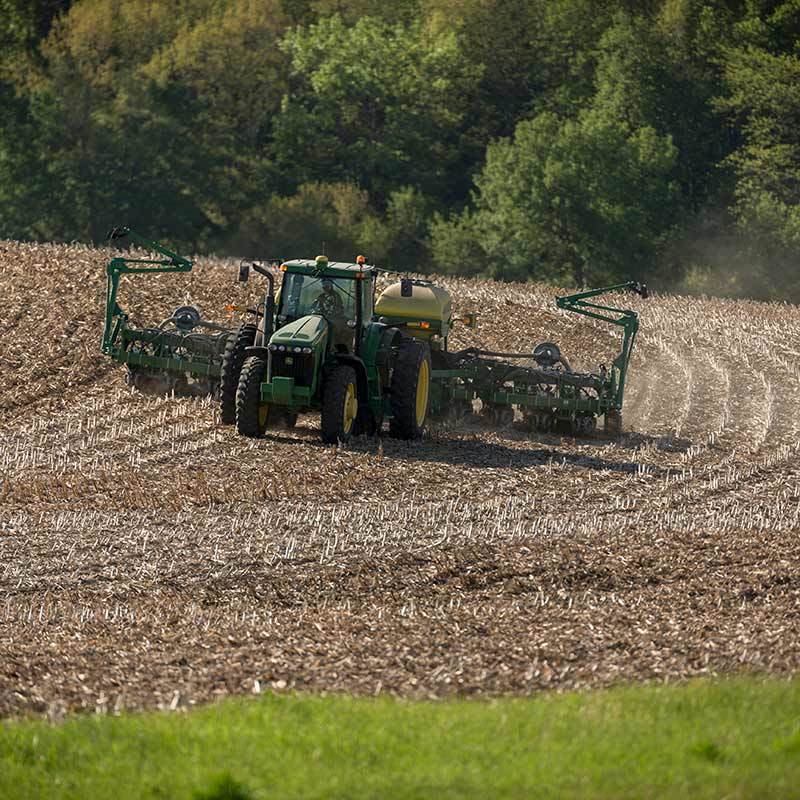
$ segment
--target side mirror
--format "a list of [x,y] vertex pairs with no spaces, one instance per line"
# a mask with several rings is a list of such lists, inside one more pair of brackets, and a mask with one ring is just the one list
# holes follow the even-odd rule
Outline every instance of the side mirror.
[[400,284],[401,282],[401,297],[407,298],[412,296],[413,290],[413,285],[412,280],[407,278],[402,278]]
[[460,322],[469,328],[473,329],[477,327],[477,314],[474,312],[470,312],[465,314],[459,318]]
[[637,284],[633,287],[635,292],[640,295],[643,299],[647,299],[649,295],[647,284],[643,283],[635,283]]
[[248,263],[243,263],[239,265],[238,282],[244,283],[248,281],[249,277],[250,267]]

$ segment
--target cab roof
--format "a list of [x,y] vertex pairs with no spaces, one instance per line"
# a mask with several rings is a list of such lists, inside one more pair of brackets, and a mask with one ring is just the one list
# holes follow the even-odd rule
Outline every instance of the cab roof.
[[318,276],[340,277],[354,279],[358,272],[364,277],[371,277],[377,270],[371,265],[350,263],[346,262],[326,262],[322,267],[315,259],[294,259],[283,262],[282,267],[285,267],[287,272]]

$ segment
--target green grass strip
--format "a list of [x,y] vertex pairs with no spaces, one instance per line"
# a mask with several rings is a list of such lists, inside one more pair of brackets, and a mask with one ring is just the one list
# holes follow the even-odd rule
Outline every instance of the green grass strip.
[[676,686],[636,686],[596,692],[540,695],[529,698],[427,702],[309,696],[271,696],[230,701],[185,713],[130,714],[119,717],[74,717],[56,726],[38,721],[0,722],[0,798],[192,798],[196,800],[247,800],[285,798],[787,798],[800,798],[800,681],[739,679]]

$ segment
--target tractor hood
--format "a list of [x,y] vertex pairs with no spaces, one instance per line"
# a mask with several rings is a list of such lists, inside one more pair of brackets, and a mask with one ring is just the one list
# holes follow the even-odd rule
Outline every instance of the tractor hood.
[[327,335],[328,324],[324,317],[320,315],[307,315],[283,326],[270,337],[270,344],[314,347]]

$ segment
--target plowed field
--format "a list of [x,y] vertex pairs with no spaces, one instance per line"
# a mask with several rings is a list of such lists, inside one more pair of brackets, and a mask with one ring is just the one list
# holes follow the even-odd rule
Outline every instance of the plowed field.
[[[220,423],[210,400],[138,396],[124,384],[124,370],[99,354],[107,252],[76,246],[36,246],[0,242],[0,715],[187,705],[234,693],[297,689],[434,696],[456,693],[518,693],[739,671],[796,672],[800,662],[800,309],[794,306],[667,296],[624,299],[641,312],[641,330],[631,369],[622,437],[584,439],[485,427],[477,421],[434,428],[418,443],[362,438],[345,447],[322,447],[314,417],[301,417],[297,428],[248,441]],[[606,326],[556,311],[550,287],[445,279],[459,311],[480,311],[477,331],[459,330],[458,342],[515,351],[554,339],[577,369],[608,362],[620,343]],[[242,301],[258,287],[235,284],[235,263],[205,258],[192,274],[124,285],[120,302],[144,323],[156,321],[187,298],[221,321],[225,302]]]

